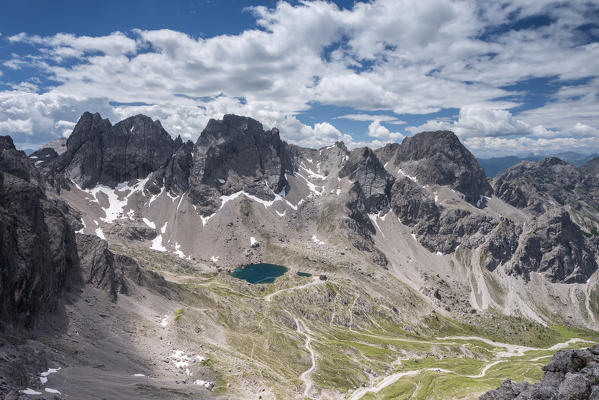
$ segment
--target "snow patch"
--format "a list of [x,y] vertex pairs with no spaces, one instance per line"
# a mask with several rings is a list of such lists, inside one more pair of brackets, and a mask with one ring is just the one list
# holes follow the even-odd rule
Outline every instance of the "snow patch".
[[145,374],[137,373],[132,376],[136,377],[145,377]]
[[29,388],[28,388],[24,390],[19,391],[22,393],[29,395],[41,395],[42,393]]
[[89,202],[100,204],[98,197],[98,193],[103,193],[108,198],[109,206],[103,209],[105,213],[105,217],[100,219],[105,222],[111,223],[123,216],[123,208],[127,205],[129,197],[136,193],[143,193],[143,188],[151,176],[151,172],[146,178],[138,180],[134,185],[129,186],[128,182],[119,183],[114,189],[104,185],[98,185],[90,189],[83,189],[77,185],[75,186],[80,190],[91,195],[94,199]]
[[206,381],[200,380],[196,380],[195,383],[197,385],[203,386],[207,389],[211,389],[214,385],[214,383]]
[[413,181],[417,183],[418,183],[418,181],[416,177],[414,176],[407,175],[401,168],[399,170],[398,168],[398,173],[399,173],[404,176],[407,177]]
[[274,211],[281,217],[284,217],[286,214],[286,210],[282,212],[282,213],[277,210]]
[[152,241],[151,249],[164,252],[166,249],[162,244],[162,234],[158,235]]
[[383,236],[385,235],[381,229],[378,224],[377,219],[379,216],[379,214],[368,214],[369,218],[373,223],[378,231],[380,231]]
[[160,324],[162,327],[166,327],[168,324],[168,316],[166,315],[165,314],[161,320],[160,319]]
[[60,395],[61,393],[61,392],[55,389],[49,388],[44,388],[45,392],[50,393],[56,394]]
[[214,263],[217,263],[219,259],[219,257],[217,256],[213,256],[209,259]]
[[325,242],[318,239],[315,235],[314,233],[312,236],[312,241],[317,244],[320,245],[324,245],[325,243]]
[[83,234],[86,226],[85,220],[81,219],[81,220],[83,227],[79,230],[74,233],[76,233]]
[[189,367],[190,361],[190,356],[186,355],[184,351],[180,350],[176,350],[172,353],[171,357],[174,361],[175,368],[176,367],[182,369],[182,368],[186,368],[186,372],[188,371],[186,367]]
[[322,193],[321,191],[317,190],[317,186],[311,182],[305,177],[299,173],[294,174],[302,178],[306,183],[309,189],[313,194],[317,195],[321,195]]
[[411,235],[414,240],[417,240],[416,235],[412,233]]
[[250,246],[252,247],[256,247],[257,243],[258,243],[256,239],[254,237],[250,237]]
[[155,223],[144,217],[143,220],[144,223],[151,228],[154,229],[156,228]]
[[477,199],[476,206],[479,208],[481,208],[482,202],[483,204],[484,196],[482,195],[481,194],[478,201]]
[[180,257],[180,258],[189,260],[192,258],[190,257],[185,255],[180,249],[180,247],[181,247],[179,243],[175,242],[175,249],[174,253]]
[[217,180],[220,184],[224,184],[226,181],[224,179],[218,178]]
[[102,228],[98,227],[95,231],[96,235],[97,236],[102,239],[105,240],[105,236],[104,236]]
[[313,171],[301,165],[298,167],[303,170],[312,178],[323,180],[327,179],[326,178],[324,175],[316,173]]

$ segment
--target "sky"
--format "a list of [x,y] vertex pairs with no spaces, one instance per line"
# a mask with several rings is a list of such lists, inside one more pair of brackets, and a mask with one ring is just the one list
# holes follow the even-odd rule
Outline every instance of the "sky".
[[315,149],[342,140],[351,148],[362,146],[379,147],[425,130],[452,130],[476,156],[485,157],[566,152],[599,153],[599,2],[591,1],[507,0],[503,1],[447,0],[301,1],[215,0],[41,1],[4,1],[0,6],[0,134],[10,134],[19,148],[35,148],[56,138],[68,136],[83,111],[97,112],[114,123],[140,112],[160,121],[171,135],[195,141],[210,118],[221,118],[226,112],[250,116],[262,122],[265,128],[278,127],[284,140]]

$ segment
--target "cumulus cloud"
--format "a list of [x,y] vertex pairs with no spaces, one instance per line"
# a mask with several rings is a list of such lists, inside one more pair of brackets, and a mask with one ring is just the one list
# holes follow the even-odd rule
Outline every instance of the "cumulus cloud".
[[478,106],[466,106],[460,109],[459,116],[456,121],[440,120],[431,120],[422,125],[414,127],[409,127],[406,129],[413,133],[428,130],[453,130],[458,136],[465,137],[491,137],[524,136],[532,135],[541,136],[554,136],[555,132],[548,131],[547,129],[540,125],[533,127],[527,123],[514,117],[509,111],[501,109],[496,109]]
[[[6,133],[21,135],[23,141],[35,140],[40,144],[54,137],[65,135],[83,110],[98,111],[113,121],[141,112],[161,121],[171,134],[195,140],[209,119],[231,112],[253,116],[268,126],[278,126],[284,139],[303,145],[317,147],[341,139],[353,146],[367,143],[374,145],[401,139],[405,133],[423,130],[451,129],[474,146],[522,136],[547,140],[564,136],[593,138],[599,125],[599,44],[585,39],[577,28],[593,22],[588,3],[574,0],[564,7],[553,1],[537,2],[514,0],[499,3],[468,0],[377,0],[357,3],[349,10],[324,1],[280,2],[274,7],[251,7],[259,29],[249,29],[237,34],[203,38],[168,29],[115,32],[100,37],[62,33],[46,36],[23,33],[0,39],[19,48],[3,64],[6,69],[36,68],[36,74],[52,85],[25,81],[13,84],[12,90],[0,91],[0,126]],[[311,125],[301,123],[296,116],[322,104],[348,107],[351,111],[337,118],[370,122],[365,138],[356,139],[339,131],[331,122],[319,121]],[[510,110],[526,101],[524,92],[509,86],[536,77],[551,78],[563,85],[546,103],[515,115]],[[378,113],[392,111],[395,115],[431,113],[447,109],[460,109],[457,121],[437,119],[394,133],[385,124],[400,124],[404,121]],[[516,20],[539,15],[546,15],[550,23],[515,29],[505,29]]]
[[374,121],[379,121],[399,125],[405,124],[406,122],[398,119],[395,117],[389,115],[379,114],[345,114],[334,118],[337,119],[345,119],[359,121],[367,121],[365,122]]
[[369,125],[368,130],[368,136],[378,139],[385,142],[393,142],[398,141],[404,138],[403,134],[399,132],[392,132],[384,126],[380,124],[380,121],[376,120]]

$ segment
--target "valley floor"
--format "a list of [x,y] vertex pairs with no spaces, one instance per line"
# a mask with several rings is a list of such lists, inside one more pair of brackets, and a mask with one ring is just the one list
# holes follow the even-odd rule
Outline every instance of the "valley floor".
[[[587,347],[599,338],[596,332],[560,327],[544,327],[526,320],[495,315],[477,315],[481,322],[479,327],[459,322],[432,310],[410,289],[396,282],[371,280],[366,284],[355,284],[351,273],[318,260],[294,259],[292,254],[286,261],[295,267],[272,284],[252,285],[224,273],[208,274],[195,271],[192,266],[173,261],[168,254],[128,249],[128,254],[140,261],[142,286],[131,282],[128,296],[120,293],[116,304],[110,302],[101,290],[89,287],[69,295],[61,312],[44,322],[47,328],[28,343],[36,343],[50,361],[38,367],[38,374],[53,367],[56,371],[20,389],[32,399],[56,394],[60,398],[94,399],[105,398],[201,398],[286,399],[290,398],[349,399],[473,399],[485,391],[495,388],[506,378],[534,381],[542,376],[542,367],[557,349]],[[326,272],[328,280],[296,276],[294,269],[310,272]],[[487,321],[494,321],[493,328],[483,328]],[[405,304],[402,310],[392,304]]]

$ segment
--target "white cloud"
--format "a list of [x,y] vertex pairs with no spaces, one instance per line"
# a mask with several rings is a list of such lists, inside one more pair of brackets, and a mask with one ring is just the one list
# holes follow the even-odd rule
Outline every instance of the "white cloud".
[[524,136],[532,135],[539,136],[554,136],[558,133],[548,130],[540,124],[534,127],[523,121],[516,118],[507,110],[490,108],[487,106],[476,105],[474,106],[466,106],[460,109],[459,116],[456,121],[440,120],[431,120],[422,125],[415,127],[408,127],[407,130],[413,133],[430,130],[452,130],[459,136],[464,138],[469,137],[491,137]]
[[[573,28],[593,22],[585,2],[573,0],[566,8],[551,1],[512,0],[500,3],[469,0],[377,0],[356,3],[349,11],[326,1],[278,2],[275,8],[251,7],[260,29],[248,29],[239,34],[200,38],[168,29],[118,32],[96,37],[63,33],[45,37],[24,33],[1,39],[31,46],[30,54],[23,53],[23,45],[3,65],[8,68],[37,67],[36,76],[51,79],[52,87],[29,81],[13,84],[13,90],[0,91],[0,121],[30,121],[32,134],[41,142],[64,134],[71,128],[60,121],[75,121],[83,110],[98,111],[113,121],[141,112],[161,120],[170,133],[195,140],[209,119],[230,112],[252,116],[268,126],[279,126],[283,137],[298,144],[317,147],[342,138],[352,146],[365,143],[346,135],[329,123],[302,124],[295,116],[323,103],[355,109],[338,118],[372,122],[366,135],[372,145],[403,137],[382,124],[399,124],[403,121],[375,113],[383,111],[398,114],[424,114],[451,108],[461,110],[457,121],[433,120],[405,131],[451,129],[464,138],[522,136],[550,139],[570,134],[574,137],[594,136],[599,125],[599,85],[597,77],[599,69],[599,44],[583,42]],[[574,82],[561,88],[546,105],[514,115],[507,110],[526,100],[522,90],[507,90],[505,86],[536,77],[552,78],[557,82]],[[515,14],[522,18],[542,14],[548,15],[553,23],[533,29],[502,30]],[[580,86],[575,83],[582,78],[589,80]],[[110,100],[121,105],[110,107]]]
[[72,34],[60,33],[53,36],[43,37],[22,33],[8,37],[8,42],[19,43],[26,43],[40,46],[44,51],[60,60],[67,58],[77,58],[82,56],[87,52],[101,52],[109,56],[114,56],[134,53],[136,49],[136,41],[119,32],[114,32],[106,36],[95,37],[85,36],[76,36]]
[[9,118],[0,122],[0,131],[11,134],[24,134],[31,135],[33,130],[33,125],[30,119],[20,120],[22,119],[17,119],[17,120]]
[[392,124],[401,125],[407,122],[400,120],[395,117],[387,115],[377,114],[347,114],[336,117],[334,119],[345,119],[359,121],[377,121],[384,122]]
[[395,142],[400,140],[404,138],[403,134],[399,132],[392,132],[384,126],[380,124],[380,121],[376,120],[369,125],[368,130],[368,136],[384,141],[389,142]]

